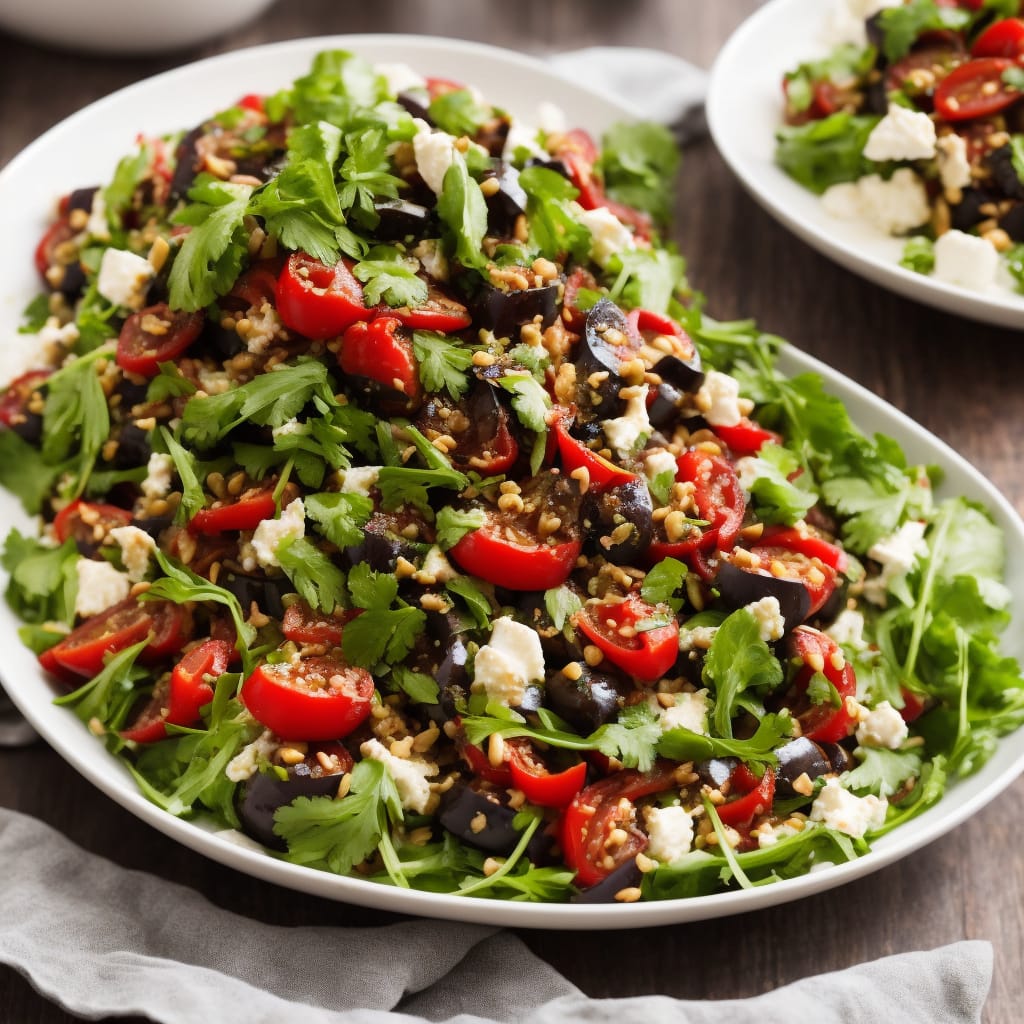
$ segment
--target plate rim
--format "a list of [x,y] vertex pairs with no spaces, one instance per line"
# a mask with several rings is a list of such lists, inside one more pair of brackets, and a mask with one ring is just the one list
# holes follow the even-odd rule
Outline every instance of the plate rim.
[[[518,927],[565,930],[635,928],[690,922],[766,908],[809,896],[873,873],[920,848],[955,827],[995,797],[1024,770],[1024,729],[1000,740],[1001,755],[1015,739],[1016,753],[997,772],[989,762],[991,778],[977,794],[953,807],[942,807],[949,794],[931,811],[879,841],[870,853],[854,861],[750,891],[741,890],[687,899],[617,905],[525,904],[400,889],[291,864],[258,849],[249,849],[195,821],[177,818],[146,800],[124,767],[101,746],[70,710],[52,704],[53,691],[36,666],[36,676],[25,693],[11,687],[10,697],[47,742],[81,775],[134,816],[193,851],[260,879],[318,896],[390,912]],[[110,94],[47,130],[0,171],[0,187],[13,175],[9,171],[32,157],[69,122],[102,114],[124,94],[154,88],[201,65],[261,59],[270,50],[293,49],[311,54],[341,39],[353,47],[368,40],[417,47],[425,41],[431,50],[481,53],[529,70],[543,70],[548,77],[560,78],[533,58],[496,47],[437,37],[375,35],[313,37],[228,52],[154,76]],[[808,370],[822,374],[828,390],[871,410],[899,428],[901,445],[910,438],[968,477],[1016,541],[1018,557],[1024,561],[1024,524],[1002,493],[947,444],[854,381],[788,344],[781,361],[797,372]],[[14,526],[26,520],[12,494],[1,492],[0,510],[15,509]],[[621,115],[629,110],[589,88],[575,87],[602,103],[608,103]],[[5,605],[0,611],[0,637],[16,619]],[[0,666],[0,676],[10,671],[6,663]],[[941,816],[931,813],[942,806]]]
[[[872,284],[943,311],[1010,329],[1024,327],[1024,298],[1004,289],[982,293],[913,272],[893,261],[863,250],[857,243],[840,241],[850,224],[833,217],[822,223],[804,212],[808,199],[819,199],[787,176],[774,162],[774,152],[747,154],[730,111],[736,109],[734,88],[737,67],[750,67],[751,55],[758,50],[755,37],[769,26],[799,26],[797,38],[806,41],[805,59],[813,59],[815,51],[827,48],[811,36],[810,27],[820,24],[826,9],[821,0],[770,0],[739,25],[716,56],[709,74],[706,109],[709,131],[719,153],[750,196],[780,224],[815,249]],[[773,80],[778,81],[793,62],[770,57],[767,66],[778,71]],[[768,126],[774,139],[774,128],[782,124],[780,103],[774,121]],[[879,240],[888,238],[878,232]]]

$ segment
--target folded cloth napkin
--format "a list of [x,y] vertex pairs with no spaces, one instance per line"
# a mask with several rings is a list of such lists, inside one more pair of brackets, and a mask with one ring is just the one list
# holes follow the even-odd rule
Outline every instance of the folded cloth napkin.
[[488,927],[416,919],[382,927],[280,927],[259,923],[217,907],[192,890],[143,872],[129,871],[82,850],[46,825],[17,812],[0,809],[0,961],[23,973],[41,994],[83,1017],[140,1014],[166,1024],[274,1024],[299,1019],[305,1024],[421,1024],[431,1020],[463,1024],[649,1021],[682,1024],[788,1024],[795,1020],[813,1020],[819,1024],[868,1024],[895,1019],[907,1024],[964,1024],[978,1022],[991,979],[992,951],[988,942],[962,942],[932,951],[908,953],[801,981],[757,998],[716,1002],[685,1001],[657,995],[593,1001],[533,954],[517,936]]

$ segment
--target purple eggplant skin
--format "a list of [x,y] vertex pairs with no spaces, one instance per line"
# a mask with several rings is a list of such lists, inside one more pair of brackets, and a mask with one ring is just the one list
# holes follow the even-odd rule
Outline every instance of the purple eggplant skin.
[[506,855],[512,852],[521,837],[512,825],[516,812],[503,803],[499,794],[477,790],[470,784],[463,783],[454,785],[442,798],[439,819],[443,827],[468,844],[493,854]]
[[581,890],[570,898],[570,903],[579,904],[611,903],[616,901],[616,894],[624,889],[628,889],[638,887],[642,879],[642,874],[633,857],[610,872],[606,878],[592,886]]
[[626,696],[633,690],[632,684],[609,673],[599,672],[584,664],[579,679],[571,680],[561,670],[547,674],[545,693],[545,704],[583,734],[590,734],[602,725],[616,718],[625,703]]
[[208,132],[208,125],[204,122],[191,130],[181,138],[175,150],[175,169],[170,185],[169,200],[172,204],[184,198],[191,187],[200,167],[200,160],[197,150],[197,141]]
[[396,97],[397,103],[405,109],[412,117],[424,120],[432,127],[434,126],[429,114],[430,99],[425,90],[416,92],[408,91],[399,92]]
[[674,355],[665,355],[653,366],[652,371],[665,381],[684,392],[696,392],[704,382],[705,376],[699,354],[695,352],[692,358],[688,360],[684,360]]
[[519,181],[519,172],[513,165],[501,160],[495,160],[491,171],[485,173],[482,180],[493,179],[498,183],[497,190],[486,196],[489,233],[497,237],[512,235],[518,217],[526,212],[527,196]]
[[685,394],[666,380],[657,386],[654,400],[648,408],[648,420],[655,429],[675,425],[679,418],[679,412],[684,404]]
[[286,576],[260,576],[227,571],[218,578],[218,584],[235,595],[243,609],[249,609],[253,601],[264,614],[276,619],[283,618],[285,609],[283,599],[285,595],[294,592],[294,587]]
[[732,608],[740,608],[769,596],[777,598],[787,632],[807,619],[810,606],[810,598],[806,587],[799,581],[780,578],[767,573],[746,570],[723,560],[719,566],[715,584],[724,603]]
[[245,783],[240,796],[237,809],[243,832],[269,848],[283,851],[287,848],[285,841],[273,831],[274,815],[278,808],[289,804],[299,797],[333,796],[337,792],[343,773],[325,774],[311,770],[307,760],[288,768],[288,780],[283,780],[273,773],[258,772]]
[[776,768],[776,797],[788,798],[800,795],[793,788],[793,783],[804,774],[812,781],[818,777],[833,771],[833,766],[830,758],[821,745],[805,737],[799,737],[775,750],[778,761]]
[[69,195],[68,202],[68,212],[76,210],[81,210],[87,213],[91,213],[96,195],[99,190],[98,186],[92,186],[90,187],[74,189]]
[[625,356],[630,355],[632,349],[627,345],[613,343],[610,339],[628,339],[633,336],[623,311],[610,300],[601,299],[588,312],[575,366],[579,392],[577,400],[579,407],[597,418],[607,418],[616,414],[622,405],[618,394],[624,383],[619,371]]
[[[584,533],[590,550],[605,557],[608,561],[621,565],[634,565],[650,544],[653,534],[653,503],[646,481],[638,476],[632,480],[599,493],[589,492],[584,499],[583,512]],[[613,541],[616,533],[624,524],[631,528],[625,537]]]
[[717,789],[721,787],[730,777],[739,762],[738,758],[732,757],[724,757],[722,758],[715,758],[695,763],[694,768],[703,783]]
[[559,297],[562,286],[560,281],[529,289],[504,291],[490,284],[485,285],[473,303],[474,318],[477,325],[492,332],[497,337],[518,337],[518,328],[534,321],[539,315],[542,327],[549,327],[559,315]]
[[133,422],[129,421],[122,424],[118,436],[118,442],[113,462],[115,468],[120,470],[133,468],[146,465],[151,455],[150,432],[141,430]]
[[818,744],[831,766],[831,771],[840,774],[855,768],[857,763],[850,750],[838,743],[823,742]]
[[430,232],[433,222],[432,214],[429,208],[403,199],[395,199],[375,203],[374,208],[380,218],[375,231],[377,237],[384,240],[399,240],[407,238],[423,238]]

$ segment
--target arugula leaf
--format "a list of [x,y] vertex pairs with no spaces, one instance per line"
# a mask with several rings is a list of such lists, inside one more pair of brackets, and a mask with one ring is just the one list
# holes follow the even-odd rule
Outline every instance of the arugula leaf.
[[455,256],[464,267],[481,270],[487,265],[487,258],[481,247],[487,228],[488,213],[485,200],[478,183],[470,176],[464,155],[453,149],[453,160],[444,177],[442,191],[437,200],[437,213],[445,228],[445,235],[449,245]]
[[64,472],[65,466],[60,463],[48,465],[39,458],[39,451],[13,430],[0,430],[0,485],[18,497],[27,513],[34,515],[40,513],[44,502],[50,495],[57,479]]
[[109,729],[117,729],[122,725],[136,698],[136,683],[150,674],[144,667],[135,665],[136,660],[150,640],[146,636],[139,642],[112,655],[99,673],[71,693],[56,698],[54,703],[64,705],[74,705],[75,714],[84,722],[89,723],[95,718]]
[[438,703],[439,687],[437,682],[433,677],[397,664],[392,670],[391,679],[397,688],[406,694],[413,703],[436,705]]
[[432,332],[418,330],[413,332],[413,350],[419,365],[420,380],[428,391],[439,392],[445,389],[455,399],[459,398],[470,388],[466,372],[472,364],[474,353],[443,335]]
[[739,609],[728,616],[717,629],[705,659],[702,675],[703,682],[712,689],[715,695],[715,708],[712,719],[718,736],[732,738],[732,718],[737,700],[749,689],[771,689],[783,680],[782,668],[765,641],[760,638],[758,623],[752,613],[745,609]]
[[666,557],[651,568],[641,586],[641,595],[644,601],[654,605],[667,604],[677,613],[684,604],[684,598],[676,595],[684,586],[689,571],[687,565],[674,557]]
[[5,594],[7,602],[20,618],[29,623],[62,622],[71,626],[75,617],[75,601],[78,587],[77,564],[79,553],[74,541],[70,538],[58,547],[49,547],[32,538],[23,536],[17,529],[12,529],[6,537],[0,563],[10,575]]
[[160,435],[174,463],[176,471],[182,482],[182,497],[176,516],[178,523],[190,520],[205,504],[205,493],[196,471],[196,458],[181,446],[167,427],[161,424]]
[[39,293],[26,306],[22,312],[22,323],[17,330],[19,334],[36,334],[45,326],[51,315],[49,295],[45,293]]
[[321,610],[329,614],[339,607],[344,608],[346,604],[345,574],[326,553],[306,539],[291,537],[276,545],[275,554],[281,567],[297,591],[312,608]]
[[[775,156],[776,163],[795,180],[816,194],[820,194],[833,185],[856,180],[868,173],[872,165],[862,154],[868,137],[881,118],[874,116],[861,116],[842,111],[819,120],[813,120],[804,125],[780,127],[776,133],[777,146]],[[898,10],[890,7],[886,13]]]
[[900,265],[916,273],[927,275],[932,273],[935,264],[934,241],[923,234],[909,237],[904,244]]
[[481,528],[486,523],[486,516],[483,510],[478,508],[464,510],[457,510],[449,506],[445,506],[437,513],[435,525],[437,542],[442,549],[447,551],[467,534]]
[[670,131],[663,126],[652,122],[617,123],[603,135],[599,169],[603,176],[607,194],[613,199],[649,213],[661,224],[667,224],[670,216],[670,198],[675,195],[674,181],[680,160],[679,150]]
[[240,272],[247,253],[248,237],[243,224],[253,186],[223,182],[205,173],[198,176],[188,195],[191,202],[172,217],[172,223],[192,226],[174,259],[168,282],[170,305],[176,309],[195,311],[207,306],[230,289]]
[[363,538],[363,528],[373,512],[373,501],[369,498],[360,494],[331,492],[306,495],[304,501],[306,514],[317,526],[319,532],[338,547],[342,548],[360,543]]
[[558,260],[568,257],[580,262],[587,260],[591,244],[591,233],[578,219],[570,204],[579,194],[577,189],[563,176],[548,168],[536,166],[524,168],[520,173],[518,181],[528,196],[526,215],[529,229],[529,245],[546,258]]
[[491,604],[481,590],[467,577],[459,576],[446,582],[445,587],[446,591],[461,598],[465,604],[477,628],[482,629],[490,629]]
[[426,302],[428,295],[427,281],[417,276],[418,261],[410,257],[404,256],[393,246],[375,246],[367,254],[365,258],[354,266],[353,275],[364,284],[364,302],[370,307],[384,302],[391,307],[416,307]]
[[707,736],[681,727],[665,730],[657,744],[657,754],[679,761],[700,760],[717,757],[736,757],[747,763],[773,765],[778,761],[773,751],[781,741],[792,736],[793,722],[788,713],[770,714],[763,715],[753,736],[746,740],[739,740]]

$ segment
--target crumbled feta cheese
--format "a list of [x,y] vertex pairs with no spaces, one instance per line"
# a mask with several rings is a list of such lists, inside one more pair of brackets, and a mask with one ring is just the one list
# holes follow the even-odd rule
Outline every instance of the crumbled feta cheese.
[[200,364],[198,375],[201,389],[208,395],[217,395],[225,393],[233,387],[235,383],[227,372],[222,370],[214,370]]
[[248,325],[243,334],[248,353],[262,354],[276,341],[286,341],[288,337],[287,332],[276,310],[270,302],[264,301],[258,307],[254,305],[247,310],[245,317]]
[[676,458],[668,449],[658,448],[644,452],[644,473],[649,482],[668,472],[674,478],[678,468]]
[[883,701],[862,715],[856,731],[857,742],[863,747],[880,747],[897,750],[908,736],[908,726],[897,709],[893,708],[888,701]]
[[261,761],[268,761],[280,744],[274,734],[269,730],[265,730],[261,735],[241,749],[228,764],[225,770],[225,774],[230,781],[238,783],[246,781],[257,772]]
[[935,264],[933,273],[935,278],[976,291],[984,292],[994,285],[999,265],[998,251],[985,239],[955,229],[946,232],[939,237],[934,245]]
[[154,538],[138,527],[127,525],[111,529],[108,534],[121,548],[122,558],[129,580],[136,582],[143,580],[148,570],[151,557],[156,548]]
[[610,447],[621,457],[625,457],[632,453],[641,441],[650,435],[652,430],[647,411],[647,402],[648,384],[640,385],[635,395],[627,400],[625,412],[622,416],[602,421],[601,426]]
[[751,612],[758,624],[760,639],[766,643],[781,639],[785,631],[785,620],[782,614],[778,599],[773,596],[767,596],[745,606],[747,611]]
[[257,569],[258,563],[256,552],[252,544],[251,537],[241,539],[239,546],[238,560],[244,572],[251,573]]
[[98,614],[128,597],[131,589],[131,582],[126,574],[119,571],[107,561],[80,557],[76,564],[78,583],[75,605],[76,614],[85,618]]
[[939,138],[936,142],[936,154],[941,183],[944,189],[963,189],[972,183],[971,167],[967,154],[966,139],[956,134],[949,134]]
[[863,634],[865,623],[863,614],[855,609],[844,609],[824,631],[837,643],[857,651],[867,650],[868,644],[864,638]]
[[381,467],[377,466],[350,467],[340,473],[340,492],[345,493],[358,494],[365,497],[369,495],[371,488],[376,485]]
[[284,509],[279,519],[265,519],[258,524],[252,538],[252,544],[258,564],[265,568],[280,566],[277,556],[277,548],[283,541],[299,539],[305,537],[305,512],[302,498],[296,498]]
[[886,114],[878,123],[869,135],[862,154],[869,160],[878,162],[908,160],[930,159],[936,155],[936,132],[934,123],[928,114],[890,103]]
[[675,704],[667,708],[661,708],[655,697],[654,703],[659,711],[659,720],[663,731],[678,728],[684,728],[699,734],[707,734],[707,689],[694,692],[681,692],[674,695]]
[[742,414],[739,405],[739,384],[734,378],[727,374],[714,370],[709,370],[695,396],[694,401],[697,408],[703,415],[706,421],[713,426],[734,426],[742,420]]
[[85,227],[85,235],[102,242],[110,241],[110,232],[106,206],[102,190],[97,190],[94,194],[88,220]]
[[689,812],[677,804],[666,807],[649,807],[644,810],[644,816],[649,842],[646,852],[651,858],[661,863],[669,863],[682,857],[690,851],[694,835],[693,820]]
[[867,831],[880,828],[884,822],[888,806],[887,802],[873,795],[859,797],[843,788],[838,778],[827,779],[826,784],[812,804],[810,818],[814,821],[821,821],[827,826],[855,838],[862,838]]
[[308,426],[294,418],[287,421],[279,426],[272,429],[272,436],[275,441],[282,437],[304,434],[308,432]]
[[403,808],[420,813],[426,812],[431,795],[430,783],[426,780],[438,774],[438,768],[436,764],[412,758],[400,758],[390,753],[378,739],[371,739],[361,744],[360,751],[364,758],[368,758],[381,762],[390,774],[398,792]]
[[798,830],[784,823],[774,826],[766,822],[759,826],[757,833],[758,846],[762,849],[776,845],[780,839],[798,834]]
[[924,539],[925,523],[911,519],[899,527],[895,533],[876,542],[868,551],[868,557],[882,564],[882,572],[877,576],[865,580],[863,590],[865,598],[875,604],[883,607],[886,603],[886,592],[893,581],[906,575],[913,567],[918,558],[928,553],[928,548]]
[[399,62],[392,63],[386,62],[375,65],[375,71],[384,78],[389,93],[393,95],[410,90],[427,88],[427,80],[407,64]]
[[830,10],[824,22],[821,42],[831,49],[844,43],[850,43],[860,47],[868,45],[865,23],[868,18],[883,8],[901,5],[902,0],[846,0],[846,3],[840,3]]
[[899,168],[888,181],[875,174],[867,175],[856,182],[835,185],[826,190],[822,197],[822,206],[829,215],[846,220],[866,220],[885,233],[893,235],[904,234],[928,220],[930,216],[930,208],[923,182],[910,168]]
[[439,196],[442,191],[445,174],[454,161],[454,153],[455,137],[447,133],[432,129],[423,119],[413,119],[418,131],[412,140],[417,169],[422,179],[433,192]]
[[141,489],[144,495],[149,498],[157,498],[165,496],[170,491],[174,463],[170,455],[162,453],[152,453],[147,464],[147,475],[141,484]]
[[550,101],[542,101],[537,108],[537,120],[541,130],[547,134],[564,133],[567,129],[567,120],[565,112],[562,108]]
[[632,231],[604,206],[591,210],[586,210],[574,205],[574,211],[577,220],[587,228],[591,235],[590,257],[601,267],[605,267],[614,255],[620,252],[636,248]]
[[514,119],[509,127],[503,151],[503,158],[508,161],[514,160],[518,151],[525,151],[529,156],[547,160],[550,156],[540,145],[538,139],[538,129],[519,120]]
[[100,264],[97,280],[97,289],[101,295],[115,305],[133,310],[141,309],[145,301],[145,288],[154,275],[154,269],[147,259],[126,250],[109,248],[104,251]]
[[414,574],[413,578],[424,585],[443,584],[455,578],[458,574],[439,546],[433,544],[427,552],[420,570]]
[[485,689],[489,700],[511,707],[519,706],[523,701],[527,685],[532,682],[543,681],[545,672],[544,658],[539,636],[531,627],[516,622],[506,615],[493,621],[490,641],[477,652],[474,664],[475,681]]
[[440,241],[436,239],[423,239],[412,249],[412,254],[418,259],[424,271],[432,278],[437,281],[448,281],[450,276],[450,267]]
[[718,628],[714,626],[699,626],[688,629],[683,626],[680,630],[680,639],[679,644],[681,653],[697,649],[709,650]]

